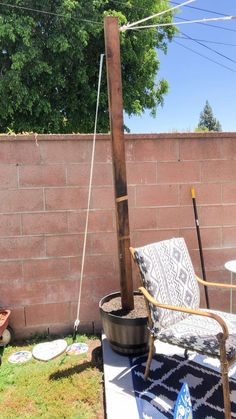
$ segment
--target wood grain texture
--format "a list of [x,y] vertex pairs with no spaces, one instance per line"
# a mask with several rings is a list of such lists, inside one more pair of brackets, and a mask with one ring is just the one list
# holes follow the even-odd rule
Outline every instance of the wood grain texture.
[[119,30],[118,23],[118,18],[114,17],[105,17],[104,22],[107,72],[107,78],[109,102],[110,127],[111,131],[113,168],[115,196],[116,218],[118,244],[120,275],[120,279],[122,307],[130,310],[134,308],[133,295],[133,288],[131,259],[129,250],[130,244],[130,239],[128,205],[128,200],[122,198],[127,197],[127,183],[126,174],[125,151],[124,133],[122,89]]

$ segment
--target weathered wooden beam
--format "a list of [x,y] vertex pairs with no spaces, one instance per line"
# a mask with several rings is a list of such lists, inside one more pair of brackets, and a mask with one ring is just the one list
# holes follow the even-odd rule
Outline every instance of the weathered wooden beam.
[[123,309],[131,310],[134,306],[131,256],[129,251],[130,243],[127,185],[126,173],[125,150],[124,132],[123,111],[122,83],[121,70],[120,47],[120,36],[118,24],[118,18],[114,17],[105,17],[104,21],[105,41],[107,77],[109,104],[110,125],[112,142],[113,171],[115,196],[116,220],[120,271],[120,282],[122,305]]

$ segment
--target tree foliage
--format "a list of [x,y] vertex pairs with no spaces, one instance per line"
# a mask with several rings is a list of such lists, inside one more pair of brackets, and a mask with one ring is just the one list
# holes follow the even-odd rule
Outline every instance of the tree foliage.
[[222,128],[220,122],[215,118],[214,118],[212,109],[208,101],[207,100],[203,110],[200,114],[200,117],[198,126],[198,130],[207,131],[222,131]]
[[[168,0],[122,0],[8,0],[8,6],[0,4],[0,132],[5,132],[10,129],[16,132],[34,131],[40,133],[67,132],[91,132],[93,128],[96,103],[99,60],[100,54],[104,52],[103,19],[105,15],[118,15],[120,25],[135,21],[169,7]],[[166,80],[155,80],[160,64],[157,52],[158,48],[166,52],[168,43],[172,38],[176,28],[172,26],[157,29],[128,31],[121,34],[122,69],[124,108],[129,115],[142,113],[147,108],[155,115],[156,107],[163,103],[163,97],[169,88]],[[101,92],[99,122],[98,131],[105,131],[109,128],[106,78],[104,69]],[[171,22],[173,18],[172,13],[169,12],[151,22]],[[40,14],[39,10],[49,12]]]

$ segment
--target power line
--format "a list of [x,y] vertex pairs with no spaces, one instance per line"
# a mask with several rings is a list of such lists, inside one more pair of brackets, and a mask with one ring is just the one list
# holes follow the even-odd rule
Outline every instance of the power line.
[[[16,5],[0,2],[0,5],[12,8],[26,10],[43,14],[56,16],[61,17],[65,17],[65,15],[48,11],[40,9],[28,8],[30,7]],[[219,26],[217,25],[213,25],[205,23],[197,23],[202,25],[211,27],[233,32],[236,32],[236,30]],[[73,19],[74,19],[90,23],[95,24],[103,25],[103,23],[101,22],[90,20],[89,19],[77,18],[73,17]],[[206,9],[202,9],[187,5],[183,7],[190,7],[194,9],[204,10],[204,11],[226,16],[225,14],[220,13],[211,11]],[[113,3],[120,5],[129,6],[128,2],[124,2],[116,0],[112,0]],[[146,9],[142,7],[136,5],[136,9],[145,11]],[[184,21],[188,21],[190,19],[181,18],[177,16],[174,17],[177,19],[179,19]],[[172,2],[170,2],[176,4],[178,3]],[[233,43],[232,46],[234,46]]]
[[[187,5],[183,6],[184,7],[191,8],[193,9],[202,11],[210,13],[219,15],[220,16],[227,16],[227,14],[225,14],[210,10]],[[117,0],[112,0],[112,4],[113,3],[120,5],[126,6],[130,6],[130,4],[129,3]],[[135,6],[136,10],[139,10],[146,11],[146,8],[139,6]],[[170,1],[170,3],[178,5],[180,5],[181,4],[173,1]]]
[[219,62],[212,59],[206,56],[205,55],[198,52],[187,46],[182,44],[175,40],[173,40],[173,42],[182,47],[202,57],[203,58],[207,59],[207,60],[212,62],[232,72],[236,73],[236,70],[233,69],[220,63]]
[[[215,44],[225,46],[229,46],[236,47],[236,44],[230,43],[226,43],[218,41],[208,40],[203,39],[191,38],[190,37],[186,35],[186,37],[177,35],[175,35],[175,38],[178,38],[182,40],[187,40],[198,41],[202,42]],[[182,32],[181,32],[182,34],[184,33]]]
[[[220,29],[233,32],[236,32],[236,30],[224,27],[218,25],[214,25],[205,23],[199,23],[197,24],[202,25]],[[206,9],[202,9],[192,6],[186,5],[182,7],[187,7],[195,9],[200,10],[211,13],[216,14],[222,16],[228,16],[225,14],[213,11]],[[121,1],[117,0],[112,0],[112,2],[116,4],[125,6],[129,6],[130,5],[126,2]],[[140,10],[145,11],[147,10],[143,7],[139,6],[135,6],[137,10]],[[176,16],[174,18],[185,21],[189,21],[189,19],[183,18]],[[172,2],[172,1],[169,3],[177,4],[176,2]]]
[[[204,23],[198,23],[196,24],[207,26],[214,28],[225,30],[225,31],[236,32],[236,30],[229,28],[224,27],[217,25],[213,24],[215,25]],[[217,14],[223,16],[227,16],[226,14],[220,13],[206,9],[202,9],[187,5],[182,7],[190,7],[194,9],[197,9],[202,10],[206,12]],[[121,1],[117,0],[112,0],[112,2],[116,4],[125,6],[129,6],[130,5],[126,2]],[[147,10],[143,7],[139,6],[135,6],[137,10],[140,10],[145,11]],[[175,17],[176,19],[185,21],[189,21],[189,19],[183,18],[176,16]],[[169,3],[173,3],[175,2],[171,2]]]
[[198,44],[211,51],[212,51],[218,55],[234,63],[236,63],[236,61],[225,55],[219,52],[213,48],[210,47],[199,41],[195,40],[193,40],[190,36],[185,33],[182,32],[184,36],[185,36],[189,39],[192,40]]
[[[36,9],[27,7],[26,6],[14,5],[6,3],[0,2],[0,5],[12,8],[20,9],[38,13],[60,17],[67,17],[63,14],[61,14],[48,11],[40,9]],[[99,22],[87,19],[72,17],[74,19],[85,22],[89,23],[98,24],[102,24],[102,22]]]
[[222,16],[224,17],[210,18],[206,18],[191,20],[186,20],[178,22],[162,23],[158,23],[150,25],[137,26],[131,27],[127,25],[125,25],[120,29],[123,30],[135,30],[144,29],[155,28],[180,25],[187,24],[199,23],[203,23],[211,21],[221,21],[232,20],[236,19],[236,16]]
[[[140,23],[142,23],[146,21],[160,16],[176,9],[179,6],[173,6],[173,7],[160,11],[157,13],[149,16],[137,21],[130,23],[126,24],[128,25],[124,25],[119,29],[122,31],[135,27]],[[193,2],[197,0],[187,0],[179,5],[180,7]]]
[[[118,4],[120,7],[120,5],[130,7],[130,3],[129,3],[122,1],[116,0],[112,0],[112,3]],[[145,12],[147,11],[146,8],[139,6],[135,6],[135,9],[138,10],[145,11]]]
[[[214,14],[221,16],[227,16],[227,14],[222,13],[214,11],[201,8],[193,6],[186,5],[183,7],[185,7],[197,10],[206,12]],[[176,5],[178,5],[179,3],[172,1],[169,2]]]
[[[215,28],[216,28],[228,31],[235,32],[236,32],[236,30],[234,29],[223,27],[218,25],[214,25],[206,23],[202,23],[198,22],[197,24],[210,27]],[[189,19],[183,18],[182,18],[175,16],[175,18],[180,20],[183,21],[190,21]]]

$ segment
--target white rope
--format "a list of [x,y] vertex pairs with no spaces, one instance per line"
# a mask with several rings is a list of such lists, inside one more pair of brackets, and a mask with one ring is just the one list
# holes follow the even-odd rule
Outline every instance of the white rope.
[[91,198],[92,184],[94,164],[95,150],[96,139],[97,129],[97,125],[100,95],[101,85],[102,71],[104,54],[101,54],[100,59],[99,73],[99,77],[97,95],[96,112],[95,117],[94,130],[92,148],[91,165],[90,169],[90,173],[88,193],[88,197],[86,213],[86,218],[84,236],[81,267],[80,282],[78,302],[77,311],[77,316],[74,325],[76,331],[80,323],[79,317],[80,311],[81,300],[82,288],[83,278],[85,259],[86,248],[87,240],[88,226],[90,206]]
[[168,23],[164,23],[149,25],[139,26],[135,27],[127,28],[127,30],[134,30],[151,28],[155,28],[169,26],[174,26],[186,24],[199,23],[203,23],[213,21],[221,21],[232,20],[236,19],[236,16],[224,16],[226,17],[209,18],[205,18],[197,20],[188,21],[174,22]]
[[124,25],[120,28],[120,30],[121,32],[131,28],[132,27],[136,26],[140,23],[142,23],[153,18],[160,16],[167,13],[168,12],[172,11],[178,8],[186,5],[195,1],[197,0],[189,0],[185,2],[172,7],[166,10],[159,12],[158,13],[145,18],[130,24]]

